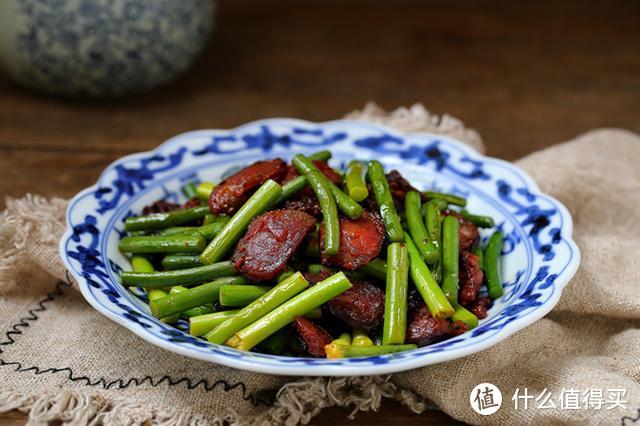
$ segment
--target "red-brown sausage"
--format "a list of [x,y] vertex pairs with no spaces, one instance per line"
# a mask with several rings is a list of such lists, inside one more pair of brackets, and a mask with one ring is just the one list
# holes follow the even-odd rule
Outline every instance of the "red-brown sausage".
[[328,301],[328,309],[333,315],[355,328],[362,328],[366,330],[370,330],[378,328],[382,324],[384,317],[384,308],[385,292],[369,282],[351,279],[352,288]]
[[308,319],[299,316],[294,319],[294,327],[302,339],[307,352],[314,357],[326,357],[325,346],[331,343],[332,339],[328,332]]
[[142,214],[147,215],[155,213],[163,213],[172,211],[181,207],[177,204],[173,203],[162,200],[158,200],[152,204],[144,207]]
[[266,161],[259,161],[237,172],[226,179],[214,188],[209,198],[209,206],[213,214],[229,214],[233,213],[239,209],[249,196],[252,191],[256,189],[268,179],[272,179],[280,183],[287,171],[287,166],[285,162],[280,159],[274,159]]
[[[331,182],[337,185],[341,182],[341,176],[329,166],[327,162],[317,160],[313,160],[312,162],[318,170],[324,174]],[[289,166],[287,170],[286,175],[284,178],[283,183],[286,183],[300,175],[297,171],[293,166]]]
[[465,304],[473,302],[477,297],[478,292],[483,281],[483,273],[478,263],[479,257],[467,251],[462,251],[460,255],[459,269],[460,287],[459,302]]
[[459,228],[459,247],[460,251],[467,250],[479,239],[479,232],[477,226],[471,222],[466,220],[458,213],[454,211],[450,210],[444,210],[442,214],[447,215],[455,216],[458,220],[460,225]]
[[306,192],[311,188],[305,188],[305,190],[291,199],[285,201],[283,207],[287,209],[295,210],[299,210],[318,218],[321,217],[321,208],[319,203],[313,191],[310,193]]
[[452,322],[446,319],[436,319],[432,317],[426,305],[423,305],[415,311],[411,320],[407,328],[406,337],[406,343],[412,343],[420,346],[424,346],[437,341],[466,332],[468,328],[466,324],[460,321]]
[[332,275],[333,275],[333,272],[328,269],[324,269],[316,273],[306,272],[302,274],[305,278],[311,285],[316,284],[326,279]]
[[[383,244],[385,233],[384,226],[378,214],[365,211],[359,219],[353,220],[343,217],[340,218],[340,247],[338,253],[332,256],[322,255],[322,263],[329,265],[336,265],[349,270],[354,270],[359,267],[368,263],[379,255]],[[321,251],[323,250],[324,234],[324,225],[320,230],[320,239]]]
[[413,190],[417,191],[418,190],[409,183],[397,170],[393,170],[386,174],[389,185],[390,191],[395,200],[401,204],[404,200],[405,197],[408,192]]
[[293,210],[274,210],[263,214],[252,221],[245,235],[237,244],[233,257],[233,262],[236,269],[243,275],[254,281],[269,280],[274,278],[285,269],[287,263],[301,244],[306,236],[314,227],[316,219],[304,212]]
[[199,207],[202,204],[199,198],[195,197],[194,197],[190,199],[182,205],[182,208],[186,209],[195,207]]
[[[313,191],[309,186],[283,204],[286,209],[300,210],[318,218],[321,216],[321,210],[320,205]],[[335,184],[341,183],[341,177],[325,162],[314,160],[313,163],[329,180]],[[282,183],[286,183],[300,175],[293,166],[289,166],[285,177]]]
[[479,319],[483,319],[487,317],[488,313],[489,305],[491,304],[491,300],[487,297],[482,297],[475,300],[470,304],[466,307]]
[[416,288],[412,285],[409,289],[408,296],[408,311],[409,313],[413,312],[425,304],[425,302],[423,298]]
[[[318,218],[323,215],[316,195],[310,187],[307,187],[298,194],[284,203],[285,209],[300,210]],[[340,183],[340,175],[335,172],[328,164],[323,161],[314,160],[313,163],[330,181],[336,184]],[[287,174],[282,182],[286,183],[300,175],[293,165],[287,169]]]

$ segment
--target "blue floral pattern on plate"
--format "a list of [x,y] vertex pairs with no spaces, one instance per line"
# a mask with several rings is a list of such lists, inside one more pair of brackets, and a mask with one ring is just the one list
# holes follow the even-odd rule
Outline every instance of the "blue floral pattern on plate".
[[[190,132],[172,138],[152,152],[129,155],[115,162],[104,171],[95,185],[79,193],[70,203],[67,213],[68,229],[60,243],[61,256],[79,284],[84,296],[96,309],[151,343],[181,354],[230,366],[264,373],[294,375],[347,375],[380,374],[405,370],[461,357],[487,348],[545,315],[558,301],[563,288],[576,271],[581,256],[572,238],[572,220],[565,207],[555,199],[541,193],[530,177],[510,163],[484,157],[459,142],[446,137],[429,134],[401,134],[382,126],[342,120],[317,124],[293,119],[271,119],[250,123],[229,131],[207,130]],[[187,181],[219,180],[231,169],[265,158],[281,157],[287,159],[297,152],[310,153],[321,149],[329,149],[333,152],[332,165],[340,167],[352,159],[379,159],[388,170],[395,168],[420,189],[435,189],[463,195],[469,199],[469,210],[493,216],[506,237],[502,258],[502,274],[506,294],[494,303],[487,318],[475,329],[458,337],[412,351],[376,357],[336,360],[280,357],[241,351],[209,343],[155,319],[150,313],[141,294],[126,289],[119,284],[118,272],[131,268],[129,262],[117,249],[125,218],[141,211],[142,207],[160,198],[184,202],[179,188]],[[486,239],[490,231],[482,231],[482,238]]]

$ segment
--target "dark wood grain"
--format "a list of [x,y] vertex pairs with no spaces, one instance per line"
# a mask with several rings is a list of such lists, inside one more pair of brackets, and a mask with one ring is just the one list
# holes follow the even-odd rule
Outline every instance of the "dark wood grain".
[[429,410],[421,414],[417,414],[413,413],[396,401],[390,400],[385,400],[379,411],[361,412],[357,413],[352,421],[347,419],[353,409],[333,407],[325,409],[319,416],[312,420],[311,424],[316,425],[337,426],[335,425],[352,426],[362,425],[371,426],[389,426],[398,424],[425,425],[463,425],[464,423],[458,422],[440,411],[434,410]]
[[27,415],[21,412],[16,410],[0,414],[0,423],[4,426],[23,426],[27,419]]
[[[192,70],[171,85],[137,97],[105,101],[67,100],[44,96],[23,89],[0,77],[0,194],[19,196],[29,192],[68,197],[92,183],[107,164],[126,153],[150,149],[176,133],[199,128],[225,128],[263,117],[289,116],[315,120],[334,119],[372,99],[389,108],[421,101],[435,112],[453,114],[481,133],[491,155],[512,160],[596,127],[617,126],[640,132],[640,4],[637,0],[512,2],[508,1],[340,1],[336,0],[292,1],[234,1],[220,2],[214,35],[208,49]],[[379,413],[360,414],[352,424],[435,423],[448,419],[442,413],[411,414],[399,404],[388,402]],[[349,410],[329,408],[312,423],[329,426],[343,421]],[[23,414],[0,415],[1,424],[20,424],[24,419]]]
[[[310,425],[348,425],[387,426],[404,423],[424,425],[428,426],[435,425],[454,425],[463,424],[452,419],[442,412],[433,410],[420,414],[415,414],[410,412],[398,402],[392,401],[385,401],[380,410],[376,412],[359,412],[352,421],[346,418],[351,414],[352,409],[333,407],[325,409],[322,414],[312,420]],[[27,416],[23,413],[17,411],[13,411],[5,414],[0,414],[0,423],[4,426],[20,426],[24,425]]]

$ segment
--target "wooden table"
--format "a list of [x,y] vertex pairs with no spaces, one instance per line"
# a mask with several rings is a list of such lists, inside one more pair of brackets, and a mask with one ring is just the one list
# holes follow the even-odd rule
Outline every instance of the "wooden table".
[[[0,194],[20,196],[28,192],[69,197],[92,183],[107,164],[127,153],[150,149],[172,135],[197,128],[224,128],[262,117],[286,116],[317,120],[334,119],[372,99],[388,109],[421,101],[434,112],[454,114],[482,134],[490,155],[512,160],[596,127],[617,126],[640,132],[640,2],[633,0],[598,2],[537,1],[533,3],[492,1],[312,1],[232,1],[220,3],[215,32],[206,53],[186,76],[167,87],[133,98],[106,101],[62,100],[29,92],[0,77]],[[360,414],[354,424],[386,424],[404,421],[429,424],[447,419],[443,414],[431,412],[420,416],[411,415],[398,404],[388,402],[379,414]],[[317,424],[337,424],[348,411],[330,408],[313,421]],[[0,424],[23,424],[23,414],[0,415]]]

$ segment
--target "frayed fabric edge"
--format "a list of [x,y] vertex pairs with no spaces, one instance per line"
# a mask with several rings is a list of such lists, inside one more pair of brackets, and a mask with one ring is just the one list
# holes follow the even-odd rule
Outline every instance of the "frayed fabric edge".
[[376,411],[380,408],[383,398],[393,399],[408,407],[412,412],[421,413],[433,406],[412,392],[399,388],[389,380],[391,376],[372,376],[368,377],[313,378],[287,384],[278,391],[273,406],[256,416],[251,418],[240,416],[230,409],[221,415],[186,413],[182,411],[163,409],[131,402],[128,398],[110,399],[100,394],[81,393],[77,390],[66,390],[37,395],[25,394],[18,392],[0,392],[0,413],[16,410],[28,413],[27,426],[44,426],[56,420],[70,426],[112,424],[138,425],[150,422],[155,425],[182,425],[186,426],[229,425],[245,426],[260,425],[288,425],[307,424],[325,408],[334,406],[352,408],[349,418],[353,419],[359,411]]
[[408,108],[401,107],[389,112],[385,110],[373,102],[368,102],[363,109],[354,111],[346,115],[346,119],[358,120],[386,125],[400,131],[409,133],[416,132],[425,132],[448,136],[459,140],[469,145],[479,152],[484,153],[485,149],[481,136],[476,130],[466,127],[462,121],[457,118],[447,114],[439,115],[429,112],[422,103],[417,103]]
[[380,408],[383,398],[389,398],[398,401],[416,413],[422,413],[428,408],[433,406],[420,397],[410,391],[398,388],[395,384],[390,381],[391,376],[368,376],[360,377],[308,378],[304,380],[290,383],[283,386],[277,394],[274,406],[258,417],[250,424],[260,425],[283,424],[289,426],[300,424],[307,424],[324,409],[330,407],[347,407],[353,409],[348,418],[353,419],[358,412],[365,411],[376,411]]
[[[66,224],[64,216],[67,204],[66,200],[57,197],[47,198],[37,195],[28,194],[22,198],[18,199],[6,197],[6,209],[0,213],[0,294],[5,294],[12,290],[16,285],[35,273],[43,271],[57,279],[64,278],[64,266],[58,259],[58,242],[64,231]],[[52,279],[43,281],[48,283]]]
[[230,411],[222,417],[215,416],[199,416],[173,410],[163,410],[144,404],[133,403],[127,398],[109,399],[99,394],[90,394],[82,393],[76,390],[63,390],[52,393],[48,393],[37,395],[27,395],[16,392],[0,392],[0,413],[16,410],[28,413],[27,426],[44,426],[56,421],[68,426],[100,425],[113,424],[134,426],[149,423],[162,426],[177,425],[192,426],[232,424],[236,421],[237,415]]

